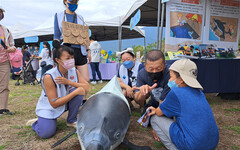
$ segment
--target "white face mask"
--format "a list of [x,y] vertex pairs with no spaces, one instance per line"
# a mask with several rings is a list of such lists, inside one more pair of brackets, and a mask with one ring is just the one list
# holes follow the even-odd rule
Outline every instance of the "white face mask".
[[[62,66],[66,69],[68,70],[73,68],[75,66],[75,62],[73,58],[71,59],[65,60],[64,62],[62,61],[64,64]],[[60,59],[60,61],[61,61],[61,60]]]

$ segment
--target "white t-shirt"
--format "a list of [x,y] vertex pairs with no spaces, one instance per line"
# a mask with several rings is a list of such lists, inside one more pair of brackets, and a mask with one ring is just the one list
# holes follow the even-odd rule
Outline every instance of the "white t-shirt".
[[100,56],[101,48],[100,44],[96,41],[93,41],[93,43],[92,41],[89,47],[89,48],[91,51],[91,62],[100,62]]
[[46,65],[54,65],[53,58],[53,56],[51,52],[51,57],[49,57],[49,50],[47,48],[43,48],[39,56],[40,57],[43,59],[40,61],[46,61]]

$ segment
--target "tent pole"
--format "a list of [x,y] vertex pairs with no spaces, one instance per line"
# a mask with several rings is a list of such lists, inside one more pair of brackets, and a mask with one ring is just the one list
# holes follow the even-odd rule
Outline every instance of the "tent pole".
[[145,57],[146,53],[146,38],[144,36],[144,54],[143,54]]
[[[122,40],[121,42],[122,34],[122,28],[121,24],[118,28],[118,32],[119,46],[119,52],[121,52]],[[119,58],[118,69],[120,68],[120,60]]]
[[118,28],[118,32],[119,46],[119,52],[121,52],[121,48],[122,40],[121,42],[122,34],[122,26],[119,26]]
[[158,12],[157,25],[157,48],[159,51],[159,33],[160,19],[160,10],[161,0],[158,0]]
[[161,21],[160,35],[160,41],[159,39],[160,43],[160,50],[162,50],[162,38],[163,30],[163,26],[165,11],[164,12],[165,8],[165,3],[166,2],[162,3],[162,8]]

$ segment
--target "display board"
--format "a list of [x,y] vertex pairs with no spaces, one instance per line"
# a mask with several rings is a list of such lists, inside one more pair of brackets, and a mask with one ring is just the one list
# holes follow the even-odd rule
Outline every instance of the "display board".
[[218,47],[228,49],[228,48],[232,48],[236,51],[238,49],[238,45],[240,24],[240,10],[239,5],[240,7],[240,2],[235,0],[209,0],[211,1],[207,1],[206,18],[206,33],[204,39],[204,43],[216,45]]
[[202,44],[203,42],[203,31],[204,23],[205,17],[204,19],[205,5],[205,0],[172,0],[168,2],[167,1],[166,14],[166,31],[165,38],[166,36],[165,45],[165,50],[168,51],[175,51],[178,49],[178,45],[195,45]]

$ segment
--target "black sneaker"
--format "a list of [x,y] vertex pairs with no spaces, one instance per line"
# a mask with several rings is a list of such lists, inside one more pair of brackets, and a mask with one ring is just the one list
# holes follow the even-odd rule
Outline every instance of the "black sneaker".
[[12,115],[14,114],[7,109],[0,109],[0,116],[3,115]]

